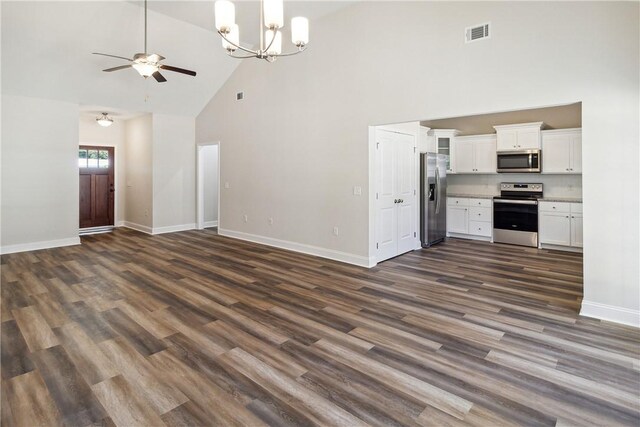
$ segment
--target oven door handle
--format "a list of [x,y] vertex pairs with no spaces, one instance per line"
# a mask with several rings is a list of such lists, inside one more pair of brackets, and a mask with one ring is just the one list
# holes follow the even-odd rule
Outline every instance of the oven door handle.
[[537,205],[538,203],[537,201],[523,200],[513,200],[497,199],[493,199],[494,203],[512,204],[533,205]]

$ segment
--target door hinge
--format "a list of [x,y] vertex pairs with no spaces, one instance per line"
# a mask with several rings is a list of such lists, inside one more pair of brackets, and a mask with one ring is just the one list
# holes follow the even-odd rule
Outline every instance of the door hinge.
[[376,243],[376,249],[379,249],[379,243]]
[[417,237],[416,232],[412,233],[414,234],[414,238]]
[[376,144],[376,149],[380,149],[379,148],[380,143],[378,141]]
[[416,148],[414,145],[414,153],[416,153]]
[[379,199],[379,195],[376,191],[376,199]]
[[416,191],[414,188],[413,192],[414,196],[416,195]]

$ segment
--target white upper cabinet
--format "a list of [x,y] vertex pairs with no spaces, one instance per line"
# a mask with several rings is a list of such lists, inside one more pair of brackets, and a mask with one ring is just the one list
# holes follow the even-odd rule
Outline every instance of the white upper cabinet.
[[456,154],[455,159],[455,169],[456,173],[496,173],[496,135],[484,135],[462,136],[456,138],[454,146]]
[[497,134],[497,151],[510,151],[534,149],[541,149],[541,130],[544,125],[544,122],[534,122],[532,123],[515,124],[494,126]]
[[455,157],[456,155],[454,142],[460,131],[453,129],[434,129],[429,132],[433,139],[433,144],[435,147],[435,152],[439,154],[444,154],[449,156],[449,159],[447,163],[447,174],[456,173],[455,166]]
[[582,173],[582,153],[581,128],[563,129],[542,131],[542,173],[549,174],[578,174]]

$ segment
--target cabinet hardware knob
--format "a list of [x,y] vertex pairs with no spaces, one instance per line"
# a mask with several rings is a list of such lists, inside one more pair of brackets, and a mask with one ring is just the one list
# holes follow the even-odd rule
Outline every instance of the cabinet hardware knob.
[[569,216],[566,216],[566,218],[569,218]]
[[551,208],[556,209],[556,207],[554,206]]

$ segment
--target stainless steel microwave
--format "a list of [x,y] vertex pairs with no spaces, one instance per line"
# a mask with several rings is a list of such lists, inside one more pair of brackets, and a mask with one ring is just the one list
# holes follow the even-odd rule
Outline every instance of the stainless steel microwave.
[[541,150],[537,149],[532,150],[506,151],[501,152],[497,152],[497,173],[541,173]]

